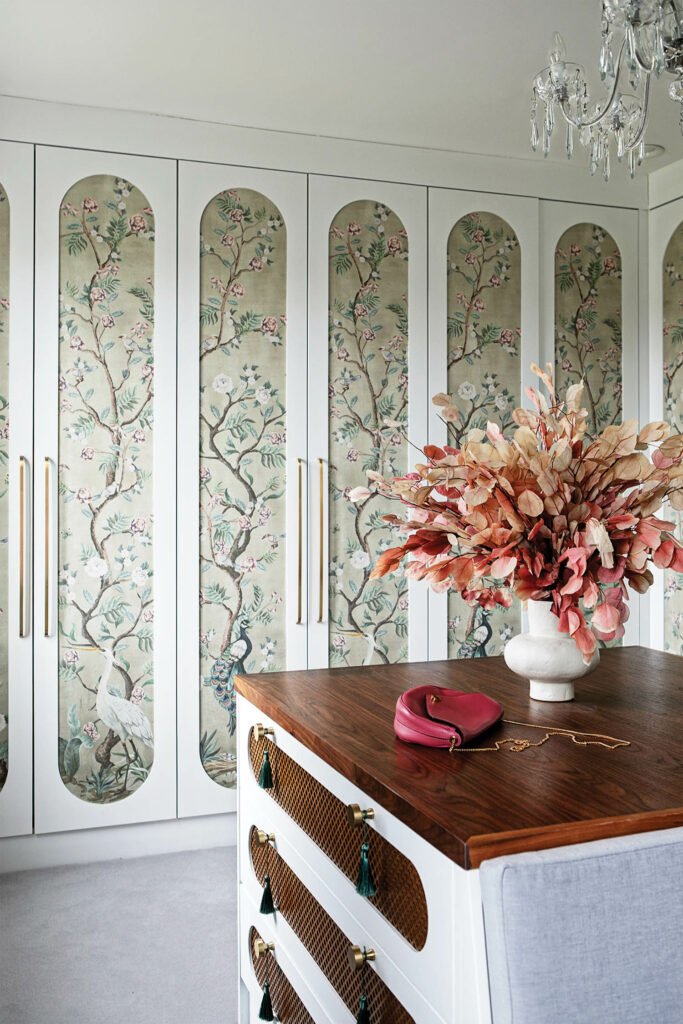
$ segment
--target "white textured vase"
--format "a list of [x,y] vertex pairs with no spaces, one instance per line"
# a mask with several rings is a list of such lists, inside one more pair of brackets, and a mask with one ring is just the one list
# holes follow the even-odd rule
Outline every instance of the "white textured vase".
[[530,680],[530,695],[532,699],[543,701],[568,701],[574,699],[574,682],[596,668],[600,657],[597,648],[590,664],[586,664],[573,639],[559,630],[559,620],[551,611],[552,601],[528,601],[529,632],[514,636],[504,647],[504,657],[507,665],[513,672]]

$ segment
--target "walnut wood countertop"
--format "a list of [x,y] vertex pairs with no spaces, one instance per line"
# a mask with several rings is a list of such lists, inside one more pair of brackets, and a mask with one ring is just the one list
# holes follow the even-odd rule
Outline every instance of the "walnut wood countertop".
[[[576,684],[577,700],[563,705],[530,701],[526,682],[511,673],[501,658],[246,675],[236,678],[237,692],[461,867],[476,867],[485,859],[500,855],[683,825],[683,658],[637,646],[603,651],[599,669]],[[630,747],[612,751],[599,747],[581,747],[557,736],[541,747],[514,752],[456,754],[404,744],[393,736],[393,714],[396,697],[408,687],[429,684],[484,692],[498,699],[505,707],[505,717],[547,726],[597,732],[632,741]],[[510,735],[539,739],[536,730],[501,724],[491,731],[481,742]]]

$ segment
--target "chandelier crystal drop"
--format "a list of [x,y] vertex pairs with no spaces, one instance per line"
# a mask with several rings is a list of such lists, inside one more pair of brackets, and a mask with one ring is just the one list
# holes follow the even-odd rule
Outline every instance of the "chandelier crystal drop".
[[553,36],[548,65],[534,78],[531,108],[531,145],[534,152],[540,147],[544,156],[548,155],[559,114],[566,125],[565,151],[568,159],[572,158],[575,138],[588,150],[590,174],[600,173],[609,181],[612,156],[625,165],[632,178],[645,155],[645,134],[648,120],[651,80],[665,73],[675,77],[669,88],[669,96],[680,105],[680,126],[683,133],[683,0],[602,0],[602,39],[599,62],[600,77],[605,86],[605,94],[600,102],[592,101],[583,66],[567,60],[565,44],[559,32]]

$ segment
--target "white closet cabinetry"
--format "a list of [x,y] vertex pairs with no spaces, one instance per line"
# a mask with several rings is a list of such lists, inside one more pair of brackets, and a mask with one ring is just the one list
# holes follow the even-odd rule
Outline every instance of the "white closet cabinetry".
[[179,588],[178,625],[179,679],[179,815],[184,816],[232,810],[235,806],[235,674],[307,667],[307,537],[306,502],[308,471],[306,448],[306,175],[228,166],[181,162],[179,190],[179,421]]
[[375,181],[311,176],[309,190],[309,264],[308,379],[311,551],[309,582],[309,667],[423,660],[427,657],[427,588],[390,576],[374,581],[368,578],[377,553],[399,542],[397,533],[382,522],[382,514],[401,510],[376,495],[354,506],[347,499],[349,489],[367,485],[369,469],[388,474],[409,471],[414,455],[404,436],[420,448],[427,439],[426,188]]
[[174,162],[102,153],[37,147],[36,264],[35,457],[37,461],[35,516],[35,825],[37,833],[171,818],[176,814],[175,615],[175,471],[176,375],[175,287],[176,168]]
[[31,560],[32,545],[31,526],[33,483],[32,420],[33,330],[33,148],[28,145],[1,142],[0,147],[0,583],[0,819],[0,836],[26,834],[32,831],[32,724],[33,706],[32,673]]

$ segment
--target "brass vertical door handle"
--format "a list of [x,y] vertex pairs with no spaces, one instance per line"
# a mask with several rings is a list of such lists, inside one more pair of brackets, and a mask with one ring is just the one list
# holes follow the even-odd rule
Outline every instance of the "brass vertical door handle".
[[52,555],[51,548],[51,535],[52,531],[51,512],[52,465],[49,458],[45,456],[44,463],[44,562],[44,636],[48,638],[51,634],[51,560]]
[[298,544],[297,563],[298,593],[297,602],[297,618],[296,623],[301,625],[303,612],[303,459],[297,458],[298,468],[298,517],[297,532]]
[[25,638],[28,634],[28,614],[27,607],[28,603],[27,574],[27,504],[28,494],[27,471],[27,459],[23,456],[19,457],[19,501],[20,505],[19,512],[19,638]]
[[324,486],[324,467],[323,458],[318,458],[319,470],[319,576],[318,580],[319,592],[318,615],[317,622],[322,624],[324,613],[324,597],[323,593],[324,575],[324,494],[323,490]]

